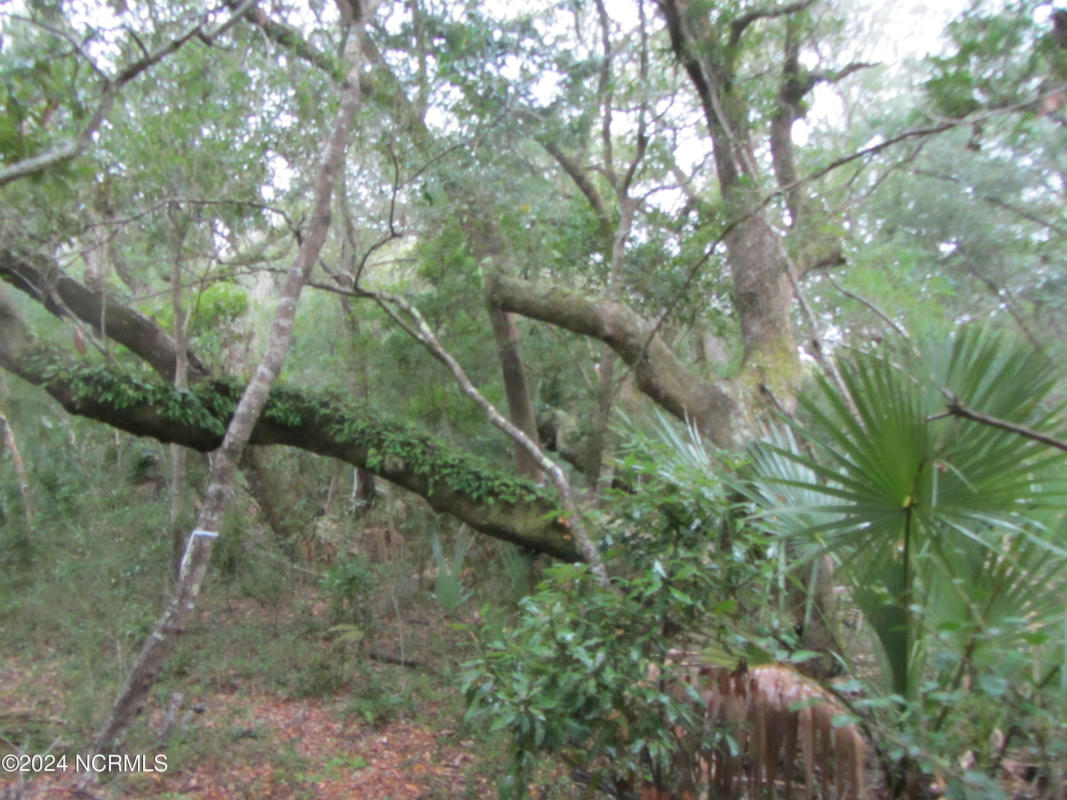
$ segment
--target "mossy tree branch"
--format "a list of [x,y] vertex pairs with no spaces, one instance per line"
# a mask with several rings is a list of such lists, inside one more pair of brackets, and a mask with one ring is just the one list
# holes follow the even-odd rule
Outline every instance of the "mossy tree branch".
[[[399,421],[380,418],[335,399],[312,397],[299,391],[274,388],[249,442],[256,445],[286,445],[353,464],[419,495],[436,511],[450,514],[481,533],[568,561],[582,560],[569,529],[559,517],[558,502],[550,491],[495,469]],[[110,368],[87,365],[55,349],[43,347],[20,317],[11,299],[0,291],[0,367],[43,388],[70,413],[90,418],[124,431],[209,452],[218,448],[241,388],[225,381],[202,382],[184,393],[154,378],[132,376]]]
[[722,446],[730,446],[743,438],[743,408],[737,397],[738,388],[727,380],[711,383],[694,374],[678,357],[656,332],[655,326],[621,302],[589,297],[573,291],[543,286],[512,276],[497,274],[487,279],[489,301],[502,309],[546,322],[580,334],[598,339],[609,345],[633,371],[639,389],[670,413],[681,419],[689,419]]

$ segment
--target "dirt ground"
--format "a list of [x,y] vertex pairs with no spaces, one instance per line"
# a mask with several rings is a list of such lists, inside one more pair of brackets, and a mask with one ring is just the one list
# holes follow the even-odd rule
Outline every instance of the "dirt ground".
[[[352,800],[420,800],[493,797],[495,793],[476,758],[475,743],[458,730],[457,703],[436,703],[449,682],[439,674],[421,679],[432,684],[431,698],[421,703],[418,688],[412,690],[405,705],[388,714],[369,715],[365,708],[376,708],[375,686],[365,683],[382,675],[381,692],[394,691],[397,680],[418,680],[425,661],[414,667],[379,663],[361,673],[362,686],[342,685],[336,691],[303,697],[246,677],[218,675],[198,686],[183,703],[182,723],[167,748],[128,746],[127,755],[145,757],[78,790],[77,745],[67,741],[72,701],[65,672],[71,666],[60,657],[48,665],[22,655],[0,655],[0,753],[9,759],[20,752],[51,753],[53,772],[41,772],[41,764],[5,764],[0,774],[0,800],[27,800],[41,798],[165,798],[169,800]],[[254,604],[229,600],[208,611],[222,625],[234,626],[234,655],[244,647],[236,632],[255,625],[279,624]],[[408,654],[419,659],[427,650],[425,639],[449,628],[426,620],[406,626]],[[165,707],[151,709],[139,739],[146,742],[164,726]],[[14,731],[36,741],[30,748],[12,740]],[[382,631],[378,641],[389,642],[390,631]],[[353,660],[371,652],[369,648],[352,655]],[[358,692],[363,704],[353,704],[353,692]],[[217,638],[204,647],[219,648]]]

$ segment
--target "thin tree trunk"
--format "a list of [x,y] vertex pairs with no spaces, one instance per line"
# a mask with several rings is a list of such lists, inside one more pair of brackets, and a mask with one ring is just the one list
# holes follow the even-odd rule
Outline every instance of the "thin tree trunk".
[[[530,396],[524,363],[522,359],[519,336],[513,315],[489,303],[489,314],[498,351],[505,391],[509,408],[509,416],[511,423],[533,441],[539,442],[536,420]],[[517,475],[537,481],[541,476],[540,466],[537,459],[519,443],[514,443],[514,449]]]
[[[341,261],[344,267],[335,277],[344,290],[351,291],[359,278],[367,275],[366,259],[357,259],[357,234],[347,200],[348,195],[342,174],[341,200],[340,204],[343,215],[344,231],[341,247]],[[374,505],[377,495],[374,474],[362,467],[357,466],[353,475],[353,498],[349,508],[352,514],[362,513]],[[366,358],[360,357],[355,365],[352,390],[365,404],[370,402],[369,388],[371,381]],[[350,342],[360,336],[359,318],[348,295],[341,294],[339,298],[342,310],[346,334]],[[412,11],[416,11],[417,2],[413,0]]]
[[252,495],[258,506],[263,519],[273,534],[275,542],[289,558],[295,558],[299,548],[297,515],[292,512],[295,505],[290,482],[283,481],[278,474],[278,468],[264,448],[252,446],[244,450],[241,466]]
[[[602,347],[597,402],[593,424],[593,436],[589,469],[590,485],[598,489],[602,484],[602,473],[606,462],[610,463],[613,457],[611,444],[609,440],[609,428],[615,396],[615,353],[609,344],[604,343]],[[606,293],[608,301],[618,301],[627,240],[630,235],[637,206],[636,200],[628,196],[624,187],[617,191],[620,215],[612,240],[610,255],[610,269]]]
[[[181,211],[173,203],[168,210],[173,228],[171,286],[175,350],[176,355],[173,386],[180,391],[188,388],[188,363],[186,339],[186,313],[182,303],[182,251],[186,230],[185,221],[180,218]],[[169,493],[169,521],[172,557],[172,571],[175,581],[179,580],[184,548],[184,540],[181,515],[186,489],[187,461],[185,448],[176,443],[168,446],[170,470]]]
[[34,508],[31,490],[27,473],[11,426],[3,412],[0,410],[0,426],[3,430],[6,447],[11,455],[23,503],[25,518],[28,525],[32,525],[34,517]]
[[[346,63],[349,67],[336,120],[324,147],[320,170],[315,180],[313,205],[308,231],[282,288],[264,354],[239,403],[221,446],[212,459],[212,467],[196,527],[189,536],[175,592],[137,659],[107,721],[99,731],[93,745],[94,752],[110,751],[120,746],[125,730],[140,711],[176,635],[182,632],[191,615],[206,572],[214,543],[218,537],[223,513],[230,493],[238,463],[289,348],[298,298],[325,241],[331,218],[330,205],[338,174],[343,169],[348,137],[359,105],[359,35],[346,36]],[[349,9],[344,3],[338,3],[343,13]]]

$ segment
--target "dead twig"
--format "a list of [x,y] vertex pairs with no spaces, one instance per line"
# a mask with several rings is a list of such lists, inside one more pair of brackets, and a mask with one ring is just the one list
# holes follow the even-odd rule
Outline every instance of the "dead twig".
[[956,417],[973,421],[985,425],[1010,432],[1042,443],[1060,450],[1067,452],[1067,442],[1025,426],[975,411],[963,405],[956,397],[946,390],[941,389],[946,398],[946,412],[928,417],[926,421],[933,421],[949,417]]

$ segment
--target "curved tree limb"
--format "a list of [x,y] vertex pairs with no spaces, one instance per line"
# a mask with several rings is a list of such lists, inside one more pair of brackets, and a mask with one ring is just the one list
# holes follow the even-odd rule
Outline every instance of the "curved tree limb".
[[514,277],[497,274],[488,278],[487,287],[490,301],[501,308],[562,327],[577,333],[599,339],[609,345],[633,370],[638,387],[653,400],[678,418],[691,420],[720,446],[731,446],[742,439],[742,407],[737,396],[738,389],[728,380],[710,383],[694,375],[654,330],[654,326],[620,302],[593,299],[572,291],[545,287]]
[[742,36],[749,26],[760,19],[771,18],[795,14],[814,5],[815,0],[801,0],[801,2],[796,2],[785,6],[754,9],[741,15],[731,22],[730,28],[729,47],[736,47],[740,42]]
[[[559,515],[558,501],[532,484],[494,470],[409,426],[301,393],[275,389],[268,398],[266,409],[252,431],[250,445],[287,445],[361,467],[424,498],[434,510],[454,516],[481,533],[571,562],[582,559]],[[149,384],[118,372],[87,367],[77,360],[43,349],[6,294],[0,291],[0,367],[44,389],[71,414],[86,417],[138,436],[149,436],[165,443],[177,443],[205,453],[218,448],[237,391],[229,382],[204,383],[182,394],[166,384]]]
[[[1,247],[0,252],[0,278],[29,295],[56,316],[76,319],[92,327],[97,334],[119,343],[141,358],[165,379],[173,381],[178,360],[174,340],[153,320],[119,302],[102,290],[92,289],[68,275],[52,262],[22,254],[9,247]],[[207,376],[206,368],[192,350],[187,350],[189,377],[195,381]]]
[[562,151],[556,143],[547,138],[539,138],[538,142],[556,161],[564,172],[569,176],[589,203],[592,208],[597,219],[600,236],[605,240],[610,240],[614,227],[612,215],[596,187],[590,179],[585,169],[572,158]]

